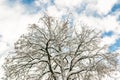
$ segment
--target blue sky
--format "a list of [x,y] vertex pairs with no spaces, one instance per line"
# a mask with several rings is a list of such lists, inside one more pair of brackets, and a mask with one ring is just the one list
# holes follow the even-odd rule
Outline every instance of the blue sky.
[[102,38],[106,37],[106,36],[110,37],[115,34],[111,31],[107,31],[109,32],[105,32],[102,34]]
[[[69,1],[62,1],[62,0],[1,0],[1,3],[2,5],[1,5],[1,11],[3,11],[3,13],[1,13],[0,20],[2,24],[0,26],[1,31],[0,31],[0,35],[2,35],[3,37],[3,42],[13,43],[12,42],[9,42],[12,41],[16,37],[8,38],[8,40],[10,40],[10,41],[8,41],[6,40],[4,41],[4,36],[6,39],[7,35],[9,35],[10,32],[12,36],[12,34],[14,34],[11,29],[11,32],[9,31],[8,34],[4,32],[3,31],[8,31],[4,29],[8,28],[8,25],[5,25],[4,23],[7,23],[6,21],[8,21],[8,24],[10,24],[9,22],[10,19],[12,21],[11,25],[9,26],[9,30],[10,28],[13,28],[13,30],[15,30],[16,33],[18,33],[16,31],[17,28],[16,27],[17,25],[22,25],[23,27],[19,27],[21,29],[21,32],[19,34],[21,34],[23,29],[25,29],[25,27],[24,26],[28,24],[31,24],[32,21],[32,19],[35,20],[35,21],[33,21],[34,23],[35,21],[37,22],[36,20],[38,19],[37,15],[42,15],[43,12],[47,12],[48,14],[52,16],[59,17],[59,18],[62,18],[64,16],[69,13],[69,12],[72,13],[73,15],[72,15],[72,21],[76,22],[76,21],[80,21],[82,24],[87,24],[88,26],[91,26],[97,28],[103,31],[103,35],[102,36],[103,39],[111,39],[112,40],[111,43],[109,43],[110,46],[113,46],[113,49],[115,45],[116,47],[119,47],[120,45],[117,45],[117,42],[119,44],[119,41],[118,40],[120,37],[119,37],[119,32],[118,32],[120,30],[120,1],[119,0],[111,0],[109,1],[109,0],[104,1],[104,0],[99,0],[99,1],[91,0],[91,1],[87,0],[85,2],[84,0],[75,0],[74,2],[73,0],[69,0]],[[19,18],[22,19],[18,21],[16,24],[13,22],[16,21],[16,19],[19,19]],[[28,22],[27,21],[25,23],[24,18],[29,21]],[[19,24],[22,23],[22,20],[23,20],[24,25],[21,24]],[[118,48],[116,48],[114,49],[115,52]],[[27,19],[31,19],[31,21]],[[2,27],[3,24],[4,28]],[[4,10],[4,7],[6,10]],[[13,16],[13,19],[12,19],[12,16]],[[73,22],[70,23],[73,24]],[[7,11],[7,9],[9,10]],[[3,21],[2,19],[4,19]],[[30,21],[30,23],[28,23]],[[116,38],[116,36],[118,37]],[[106,42],[104,42],[106,44]],[[32,18],[29,17],[32,17]],[[107,43],[108,44],[108,42]],[[110,48],[111,49],[111,47]]]
[[116,5],[115,3],[111,10],[111,12],[116,12],[114,11],[120,10],[120,3],[116,3]]
[[[120,50],[120,0],[0,0],[0,59],[1,61],[1,57],[5,55],[6,51],[11,49],[13,47],[13,43],[19,38],[19,36],[28,31],[27,30],[28,24],[37,23],[40,17],[44,15],[42,14],[45,12],[49,15],[55,17],[61,18],[65,18],[66,15],[70,13],[72,13],[71,18],[71,25],[78,22],[81,24],[84,24],[90,26],[90,28],[95,28],[102,31],[102,39],[101,46],[104,45],[109,45],[109,47],[108,51],[113,52],[119,52]],[[76,27],[79,31],[80,26],[76,24]]]
[[[120,36],[119,37],[120,31],[120,1],[118,0],[96,0],[90,0],[92,1],[86,0],[74,0],[76,1],[70,0],[64,0],[66,1],[60,0],[1,0],[0,3],[1,4],[0,9],[2,13],[0,13],[0,24],[1,22],[0,29],[0,35],[2,36],[0,41],[5,43],[12,44],[18,37],[16,36],[23,34],[28,24],[36,23],[39,17],[37,16],[40,16],[45,12],[51,16],[62,18],[64,18],[67,14],[72,13],[71,22],[71,24],[74,24],[76,22],[81,22],[81,24],[86,24],[92,28],[97,28],[103,32],[102,37],[103,41],[102,44],[105,44],[110,46],[109,49],[109,51],[116,51],[119,49],[120,45],[118,45]],[[8,30],[5,29],[9,28],[8,29]],[[2,51],[1,52],[2,54]]]
[[119,49],[120,49],[120,38],[118,38],[115,42],[115,43],[110,46],[109,49],[110,52],[113,52]]

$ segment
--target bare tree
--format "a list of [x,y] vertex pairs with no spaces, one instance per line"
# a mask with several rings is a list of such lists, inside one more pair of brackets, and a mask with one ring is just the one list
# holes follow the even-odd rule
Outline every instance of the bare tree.
[[100,47],[99,44],[101,40],[101,36],[100,38],[101,33],[96,31],[95,29],[93,30],[90,29],[85,26],[78,26],[82,29],[80,31],[76,31],[75,25],[71,27],[69,23],[69,19],[65,20],[59,20],[55,18],[48,16],[46,16],[40,19],[40,21],[41,25],[39,26],[35,24],[32,24],[29,28],[30,31],[26,34],[22,35],[14,45],[14,53],[8,55],[4,64],[5,75],[4,80],[100,80],[105,76],[110,74],[111,72],[116,70],[117,64],[117,54],[113,53],[107,53],[106,48],[104,47]]

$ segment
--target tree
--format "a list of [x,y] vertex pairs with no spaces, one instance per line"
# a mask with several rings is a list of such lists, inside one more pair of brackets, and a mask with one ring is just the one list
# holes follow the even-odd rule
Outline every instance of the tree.
[[110,74],[111,72],[116,70],[117,64],[117,55],[119,54],[113,53],[108,53],[106,48],[104,47],[106,46],[100,47],[99,44],[101,40],[101,32],[98,32],[94,29],[90,29],[86,26],[78,26],[82,29],[78,31],[77,31],[75,25],[71,26],[70,22],[69,24],[69,19],[63,20],[59,20],[55,18],[49,16],[45,16],[40,19],[40,26],[33,24],[29,27],[29,31],[27,34],[23,34],[14,45],[14,52],[8,55],[4,64],[5,75],[4,80],[100,80],[105,76]]

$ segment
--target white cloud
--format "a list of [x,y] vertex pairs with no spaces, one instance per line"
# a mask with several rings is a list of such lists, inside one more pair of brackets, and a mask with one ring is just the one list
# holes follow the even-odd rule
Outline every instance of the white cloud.
[[62,16],[63,12],[58,10],[56,7],[56,6],[53,5],[53,6],[48,7],[47,9],[47,13],[49,16],[60,17]]
[[[4,53],[2,52],[7,51],[5,50],[9,48],[8,47],[7,43],[3,42],[0,42],[0,53]],[[1,54],[0,56],[1,58]]]
[[4,4],[2,4],[0,8],[1,13],[0,14],[1,15],[0,18],[0,34],[2,34],[3,38],[4,41],[7,42],[14,42],[14,40],[18,38],[21,34],[25,32],[27,27],[28,27],[28,24],[31,24],[37,22],[37,21],[39,17],[39,16],[38,14],[34,15],[29,15],[23,14],[24,8],[19,5],[19,4],[14,7],[15,8],[10,8]]
[[55,0],[55,4],[58,6],[63,7],[70,7],[68,8],[74,7],[80,5],[81,2],[82,4],[82,0],[63,0],[65,1],[61,0]]
[[115,42],[118,37],[117,35],[114,35],[110,37],[104,37],[102,40],[100,45],[103,46],[104,45],[108,45],[109,46],[115,43]]
[[50,1],[48,0],[41,0],[43,1],[39,0],[35,0],[36,7],[37,6],[41,6],[41,3],[48,3]]
[[105,15],[110,12],[110,11],[115,3],[117,3],[118,0],[91,0],[93,1],[89,0],[63,0],[65,1],[61,0],[55,0],[56,7],[57,6],[59,6],[61,8],[69,8],[69,10],[73,10],[77,7],[81,8],[82,6],[79,5],[83,5],[85,2],[86,6],[86,11],[96,11],[99,13],[97,14],[104,15]]
[[118,0],[98,0],[96,5],[95,6],[95,7],[99,14],[103,14],[104,15],[108,13],[112,8],[113,6],[117,1]]
[[55,17],[60,18],[64,15],[66,15],[68,13],[69,14],[68,10],[64,9],[66,8],[60,9],[56,6],[54,5],[52,5],[48,7],[46,12],[47,12],[48,15],[51,16]]
[[112,31],[116,33],[118,33],[118,29],[120,29],[119,26],[119,21],[116,20],[116,16],[111,16],[111,15],[101,18],[99,18],[91,16],[87,16],[82,14],[83,15],[76,15],[75,17],[77,22],[78,21],[79,22],[80,20],[83,24],[87,24],[87,25],[92,27],[90,28],[96,28],[103,31]]
[[[75,1],[71,0],[68,1],[64,0],[66,1],[59,0],[55,0],[55,3],[57,7],[61,7],[58,9],[70,9],[73,14],[73,17],[74,15],[75,19],[79,19],[79,22],[80,20],[83,24],[87,24],[88,26],[95,27],[103,31],[107,31],[111,30],[115,32],[116,33],[120,32],[117,30],[120,30],[119,26],[120,24],[117,20],[118,15],[112,15],[104,16],[102,15],[106,15],[109,11],[110,13],[110,11],[115,3],[118,1],[116,0],[110,0],[112,1],[106,0],[91,0],[93,1],[89,0],[73,0]],[[84,13],[80,14],[76,14],[75,10],[76,6],[78,6],[76,7],[82,8],[80,7],[79,6],[83,4],[86,3],[86,7],[84,11]],[[55,7],[49,7],[48,9],[49,13],[54,15],[58,15],[62,12],[60,12],[61,10],[58,11]],[[101,18],[100,18],[92,16],[87,16],[86,13],[87,11],[87,14],[94,14],[94,11],[98,13],[98,15],[102,16],[103,17]],[[120,13],[115,13],[118,14]]]

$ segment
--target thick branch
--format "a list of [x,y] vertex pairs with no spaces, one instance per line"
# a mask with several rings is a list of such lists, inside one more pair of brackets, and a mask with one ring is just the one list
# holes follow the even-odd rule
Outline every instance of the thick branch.
[[48,57],[48,61],[49,65],[48,63],[49,69],[54,79],[55,80],[57,80],[54,73],[52,69],[51,62],[50,56],[51,57],[48,50],[49,43],[51,40],[50,38],[46,44],[46,49],[45,49],[47,53]]

